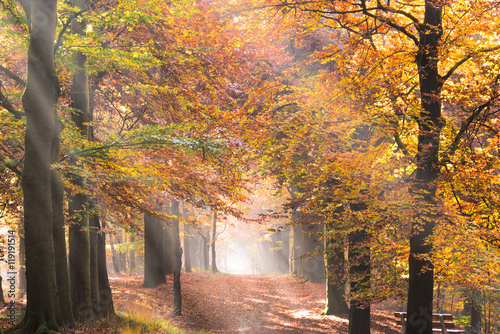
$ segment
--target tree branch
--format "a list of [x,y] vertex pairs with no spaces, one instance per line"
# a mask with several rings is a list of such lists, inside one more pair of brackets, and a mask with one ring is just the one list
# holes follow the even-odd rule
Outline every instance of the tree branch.
[[0,66],[0,70],[4,72],[7,76],[23,86],[26,86],[26,81],[21,78],[15,74],[7,68],[1,65]]
[[468,60],[475,54],[479,53],[483,53],[492,52],[500,49],[500,45],[490,48],[488,48],[480,49],[465,56],[452,66],[445,75],[441,76],[442,83],[443,82],[444,82],[451,77],[451,76],[454,72],[456,70],[463,64]]
[[55,55],[57,51],[62,45],[62,39],[63,37],[73,20],[77,18],[90,9],[86,8],[81,10],[70,15],[67,20],[63,25],[63,26],[58,35],[56,42],[54,46],[54,55]]
[[0,82],[0,106],[6,109],[6,110],[14,115],[16,119],[23,119],[21,118],[25,116],[25,113],[23,112],[18,111],[11,103],[8,98],[4,95],[2,91],[2,86],[3,88],[1,81]]

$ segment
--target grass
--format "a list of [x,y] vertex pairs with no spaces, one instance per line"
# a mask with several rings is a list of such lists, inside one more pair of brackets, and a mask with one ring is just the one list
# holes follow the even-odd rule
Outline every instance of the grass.
[[171,325],[165,320],[151,318],[146,308],[135,305],[133,308],[123,312],[118,311],[115,317],[102,320],[100,326],[103,328],[112,328],[113,332],[111,333],[122,334],[143,334],[150,333],[173,334],[210,334],[207,332],[191,331],[187,332],[179,329]]

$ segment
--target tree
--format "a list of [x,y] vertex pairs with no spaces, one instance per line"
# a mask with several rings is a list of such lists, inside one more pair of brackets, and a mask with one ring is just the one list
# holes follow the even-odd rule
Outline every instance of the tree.
[[[91,242],[90,213],[90,205],[85,194],[86,182],[85,178],[79,175],[71,175],[71,179],[73,191],[69,195],[69,214],[71,221],[69,229],[69,261],[71,296],[73,303],[73,312],[77,318],[84,320],[89,319],[100,312],[92,312],[92,297],[97,298],[97,271],[91,273],[91,261],[97,265],[96,258],[91,259],[91,248],[96,249],[97,243],[91,246]],[[82,137],[87,140],[92,140],[90,124],[91,118],[88,76],[86,68],[86,56],[78,50],[75,55],[75,70],[72,77],[71,95],[73,111],[71,117]],[[79,18],[72,21],[72,32],[79,35],[83,35],[87,20]],[[88,6],[85,0],[80,1],[74,1],[74,5],[81,10]],[[75,158],[71,158],[71,163],[76,167],[80,164]],[[91,241],[97,242],[96,234]],[[94,291],[91,290],[94,284]],[[94,282],[91,281],[94,276]]]
[[143,286],[149,288],[157,287],[162,282],[162,274],[159,261],[160,258],[159,253],[161,251],[158,246],[158,235],[157,230],[158,220],[154,217],[145,212],[144,217],[144,265],[144,281]]
[[215,244],[217,240],[217,215],[214,211],[213,214],[212,231],[211,250],[211,254],[212,272],[218,272],[216,261],[216,255]]
[[174,200],[171,202],[172,214],[176,216],[173,221],[174,239],[175,266],[173,276],[173,286],[174,308],[173,313],[177,316],[182,315],[182,306],[181,283],[181,278],[182,256],[182,250],[180,240],[179,227],[180,215],[179,201]]
[[[53,0],[36,0],[31,2],[31,6],[28,12],[32,14],[28,55],[28,79],[22,101],[26,117],[25,156],[22,183],[24,201],[25,242],[26,246],[27,308],[24,318],[19,325],[8,330],[7,333],[20,333],[40,331],[60,330],[57,319],[58,304],[53,231],[53,211],[51,189],[52,174],[51,169],[51,160],[56,129],[57,116],[55,107],[59,92],[58,80],[54,65],[53,52],[57,19],[57,2]],[[60,305],[65,308],[71,305]]]

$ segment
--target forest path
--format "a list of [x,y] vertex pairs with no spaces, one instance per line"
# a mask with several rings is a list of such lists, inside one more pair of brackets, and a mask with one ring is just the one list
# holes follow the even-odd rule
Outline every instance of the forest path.
[[[189,330],[204,330],[214,333],[244,333],[261,334],[282,333],[287,334],[312,333],[347,333],[348,319],[334,316],[320,316],[325,304],[325,288],[323,283],[304,282],[297,277],[290,275],[269,276],[261,275],[224,275],[196,272],[198,273],[182,273],[183,317],[172,317],[172,276],[167,276],[167,284],[163,284],[154,290],[141,287],[143,276],[128,276],[114,277],[110,279],[117,310],[136,313],[145,313],[149,316],[167,320],[179,328]],[[398,333],[395,329],[390,313],[373,311],[372,333],[382,333],[387,334]]]

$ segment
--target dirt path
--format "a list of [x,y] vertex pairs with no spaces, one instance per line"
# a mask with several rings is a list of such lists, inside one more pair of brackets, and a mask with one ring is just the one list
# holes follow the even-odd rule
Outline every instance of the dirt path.
[[[130,312],[143,312],[160,319],[167,319],[182,329],[191,330],[204,330],[216,333],[241,333],[264,334],[278,333],[291,334],[347,333],[348,322],[346,318],[320,315],[324,305],[324,285],[320,283],[305,283],[296,277],[288,275],[272,276],[215,275],[204,273],[191,273],[182,275],[183,316],[172,318],[172,309],[171,276],[168,282],[155,289],[141,288],[142,276],[128,276],[111,278],[116,308]],[[398,334],[389,313],[373,310],[372,334]]]

